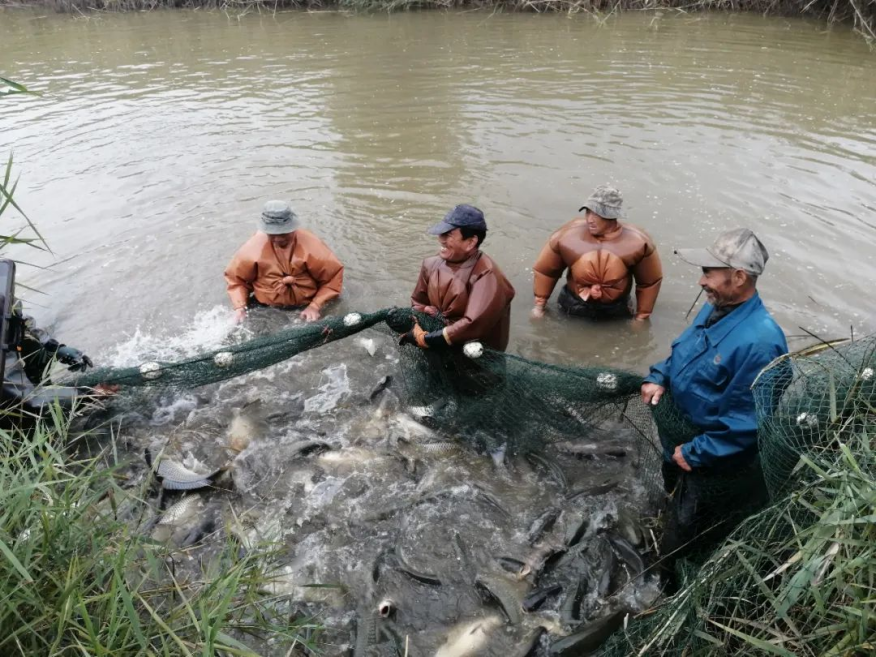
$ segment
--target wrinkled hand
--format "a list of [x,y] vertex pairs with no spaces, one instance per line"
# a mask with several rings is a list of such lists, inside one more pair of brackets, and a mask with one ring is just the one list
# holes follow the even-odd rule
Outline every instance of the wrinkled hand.
[[641,387],[641,395],[642,401],[646,404],[657,405],[665,392],[665,387],[652,383],[643,383]]
[[97,384],[92,390],[93,394],[103,397],[117,395],[121,387],[117,384]]
[[399,340],[399,345],[413,344],[423,349],[429,348],[425,341],[426,331],[422,329],[415,318],[413,328],[409,332],[402,334]]
[[545,313],[545,306],[541,305],[535,305],[532,309],[529,316],[533,319],[540,319],[544,317]]
[[692,467],[688,464],[684,458],[681,445],[675,447],[673,455],[673,460],[680,468],[686,472],[692,472]]
[[235,309],[234,314],[234,319],[235,323],[240,324],[245,320],[247,315],[247,311],[245,307]]
[[320,319],[321,315],[319,308],[311,304],[304,309],[301,313],[301,318],[306,322],[312,322],[316,321]]
[[439,312],[437,307],[433,306],[425,306],[422,311],[423,312],[427,315],[433,317],[437,316],[438,312]]
[[94,367],[92,360],[86,355],[80,351],[74,348],[63,345],[57,349],[58,360],[62,363],[69,366],[69,371],[80,371],[84,372],[89,367]]
[[288,275],[282,277],[280,282],[285,285],[289,286],[294,285],[296,281],[295,277]]

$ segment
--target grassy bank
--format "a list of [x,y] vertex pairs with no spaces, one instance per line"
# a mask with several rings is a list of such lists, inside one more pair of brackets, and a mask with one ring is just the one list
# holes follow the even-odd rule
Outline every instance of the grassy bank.
[[876,40],[876,3],[872,0],[0,0],[0,5],[15,6],[40,6],[63,12],[110,11],[135,11],[168,8],[198,8],[240,11],[247,10],[273,12],[279,9],[320,9],[337,8],[367,11],[396,11],[418,9],[484,8],[517,11],[587,13],[603,16],[622,10],[647,10],[670,9],[686,12],[708,10],[745,11],[790,16],[799,15],[819,18],[831,23],[848,23],[869,40]]
[[154,514],[145,501],[149,477],[138,488],[121,488],[109,449],[96,458],[77,458],[67,447],[67,425],[60,415],[48,424],[42,424],[30,433],[0,430],[0,655],[121,654],[170,655],[255,655],[268,636],[274,645],[290,647],[303,628],[278,611],[280,605],[263,591],[270,578],[271,549],[243,552],[234,540],[216,540],[208,558],[201,553],[193,573],[191,556],[152,540],[142,526]]

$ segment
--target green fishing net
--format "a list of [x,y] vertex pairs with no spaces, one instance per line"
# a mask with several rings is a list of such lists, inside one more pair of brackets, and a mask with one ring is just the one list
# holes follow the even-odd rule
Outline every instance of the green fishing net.
[[[642,618],[633,619],[599,651],[603,655],[858,654],[874,647],[874,626],[876,483],[871,437],[876,429],[876,339],[868,338],[781,358],[761,373],[753,388],[758,413],[760,457],[756,475],[766,481],[772,505],[748,518],[716,549],[678,562],[680,590]],[[660,435],[670,446],[684,443],[699,433],[667,395],[656,407],[648,408],[638,399],[642,375],[612,368],[551,365],[487,349],[473,342],[460,350],[422,350],[412,345],[401,345],[394,391],[410,415],[432,430],[480,450],[534,453],[557,441],[592,442],[622,440],[634,446],[640,478],[647,491],[662,491]],[[396,337],[410,329],[415,316],[426,331],[442,328],[441,320],[397,308],[330,318],[173,363],[146,363],[134,368],[98,370],[78,379],[77,385],[118,384],[126,388],[143,386],[189,388],[219,381],[260,369],[367,329],[385,331]],[[732,512],[741,518],[755,511],[744,503],[752,472],[727,472],[704,481],[705,495],[735,500]]]

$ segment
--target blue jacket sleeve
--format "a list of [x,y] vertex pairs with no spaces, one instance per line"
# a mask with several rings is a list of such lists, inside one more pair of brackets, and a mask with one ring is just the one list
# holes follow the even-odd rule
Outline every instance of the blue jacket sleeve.
[[644,378],[643,383],[653,383],[668,389],[669,383],[669,374],[670,370],[671,354],[666,359],[651,366],[649,374]]
[[704,432],[682,446],[682,454],[686,462],[693,468],[717,465],[721,458],[733,456],[754,449],[757,443],[757,420],[754,396],[750,387],[757,375],[780,353],[767,345],[754,347],[742,360],[721,398],[719,414],[721,429]]

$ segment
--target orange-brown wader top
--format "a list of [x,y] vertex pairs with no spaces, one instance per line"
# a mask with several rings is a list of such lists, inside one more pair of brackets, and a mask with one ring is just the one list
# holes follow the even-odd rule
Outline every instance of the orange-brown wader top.
[[510,325],[510,307],[515,291],[511,284],[490,257],[479,251],[463,263],[448,263],[439,256],[427,257],[423,262],[418,280],[411,298],[413,307],[421,311],[427,306],[434,306],[441,312],[448,326],[444,334],[451,344],[460,346],[469,341],[479,340],[487,347],[504,352],[509,341]]
[[[343,266],[331,250],[315,234],[303,229],[298,229],[291,233],[288,245],[284,248],[274,247],[266,234],[259,232],[252,236],[234,255],[225,272],[228,293],[235,310],[247,306],[250,292],[262,304],[273,306],[296,306],[313,305],[320,309],[329,301],[338,297],[342,291]],[[296,281],[289,286],[281,281],[286,276],[292,276]]]
[[641,229],[618,221],[616,229],[600,237],[591,236],[585,218],[579,216],[557,230],[542,250],[534,266],[534,293],[537,299],[548,299],[564,270],[568,267],[567,284],[571,292],[585,301],[600,304],[610,304],[629,297],[634,279],[636,287],[636,318],[643,319],[649,317],[653,311],[663,277],[661,262],[653,240]]

